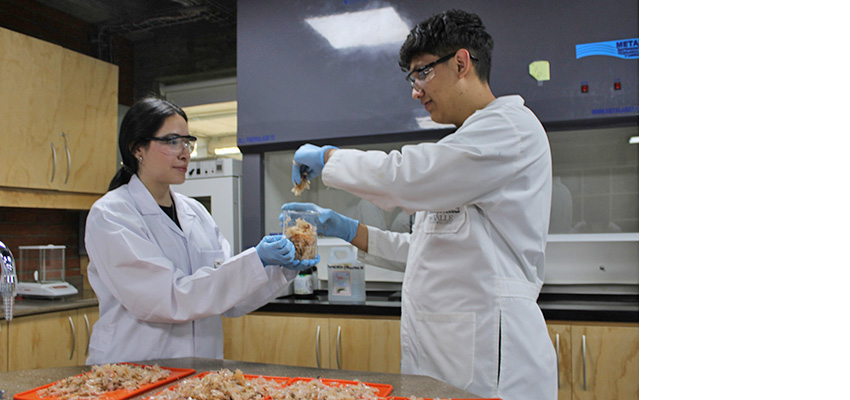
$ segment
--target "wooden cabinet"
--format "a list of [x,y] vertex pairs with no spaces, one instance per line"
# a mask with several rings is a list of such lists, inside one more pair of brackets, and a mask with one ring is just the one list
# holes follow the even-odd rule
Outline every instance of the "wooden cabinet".
[[548,325],[550,336],[558,352],[559,374],[559,400],[632,399],[637,400],[639,396],[638,374],[639,360],[639,337],[637,324],[596,324],[592,325],[563,322],[550,322]]
[[332,358],[331,363],[332,368],[351,370],[392,373],[400,373],[401,352],[400,341],[400,319],[331,318],[329,326],[331,333],[336,339],[331,341],[330,354]]
[[59,160],[56,146],[60,145],[53,136],[58,129],[59,94],[61,89],[62,49],[58,46],[5,29],[0,28],[0,119],[3,123],[2,139],[4,144],[0,148],[0,186],[22,187],[40,189],[54,189],[58,183],[56,176]]
[[77,340],[76,335],[79,330],[76,310],[73,310],[13,318],[10,322],[9,339],[9,371],[21,370],[78,365]]
[[78,318],[81,325],[82,335],[78,329],[77,338],[77,343],[78,365],[85,365],[89,354],[89,346],[92,333],[93,324],[99,319],[99,311],[98,307],[90,307],[78,310]]
[[59,190],[65,191],[102,194],[106,192],[110,181],[116,172],[117,162],[117,93],[118,71],[117,66],[71,51],[62,49],[62,96],[60,100],[59,133],[53,135],[58,145],[61,141],[60,153],[65,153],[58,157],[62,165],[57,169],[65,174],[56,177]]
[[8,371],[8,322],[4,319],[0,321],[0,372],[4,372]]
[[329,367],[328,319],[319,317],[283,316],[276,314],[265,314],[256,313],[237,318],[223,318],[224,330],[224,358],[233,360],[325,368]]
[[85,309],[64,311],[13,318],[8,325],[8,367],[10,371],[68,366],[85,365],[86,351],[91,330],[92,318],[96,319],[97,307],[90,307]]
[[117,66],[0,27],[0,118],[5,126],[2,132],[3,145],[0,149],[0,186],[5,187],[99,194],[105,193],[109,182],[116,169],[117,149],[117,90],[118,70]]
[[400,323],[398,319],[373,318],[362,317],[352,318],[336,317],[332,318],[316,315],[303,315],[254,313],[238,318],[224,318],[224,358],[233,360],[313,367],[382,372],[400,372]]
[[639,336],[637,327],[573,325],[571,329],[572,376],[573,400],[608,399],[639,399],[638,375],[639,361]]
[[563,324],[551,323],[547,325],[552,342],[557,352],[558,372],[558,400],[571,400],[572,396],[571,371],[571,351],[570,353],[571,338],[570,333],[572,328],[567,324]]

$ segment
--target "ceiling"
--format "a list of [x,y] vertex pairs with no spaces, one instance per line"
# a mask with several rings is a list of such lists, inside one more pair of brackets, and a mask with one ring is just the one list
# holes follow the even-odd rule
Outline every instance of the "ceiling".
[[156,34],[156,30],[167,27],[184,24],[211,23],[226,25],[236,24],[236,0],[33,0],[39,3],[67,14],[132,41],[148,38]]

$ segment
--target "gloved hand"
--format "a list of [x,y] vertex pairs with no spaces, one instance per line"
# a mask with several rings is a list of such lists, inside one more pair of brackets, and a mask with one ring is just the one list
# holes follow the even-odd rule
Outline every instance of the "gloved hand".
[[332,149],[338,149],[337,147],[328,145],[320,147],[310,144],[304,144],[294,153],[294,162],[292,174],[292,180],[294,185],[301,184],[302,174],[306,175],[306,179],[311,180],[320,174],[325,165],[324,157],[327,150]]
[[284,236],[280,235],[266,235],[255,247],[259,257],[264,266],[275,265],[281,266],[285,268],[298,271],[309,268],[315,265],[320,261],[318,257],[311,260],[295,260],[295,253],[296,255],[294,244]]
[[330,209],[323,208],[311,203],[286,203],[281,208],[282,213],[279,217],[282,223],[286,215],[282,212],[287,210],[308,211],[315,211],[319,213],[317,231],[320,235],[337,237],[349,242],[356,236],[359,221],[340,214]]

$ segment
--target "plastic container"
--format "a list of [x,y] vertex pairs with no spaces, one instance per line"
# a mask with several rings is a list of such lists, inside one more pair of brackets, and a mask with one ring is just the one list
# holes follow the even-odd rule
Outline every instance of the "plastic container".
[[306,270],[300,271],[293,284],[294,292],[295,297],[301,299],[310,299],[314,297],[314,271],[316,267],[314,267]]
[[308,260],[316,258],[318,254],[317,247],[317,229],[319,213],[314,211],[300,211],[286,210],[283,212],[284,216],[281,226],[284,234],[295,246],[296,250],[296,259],[303,260]]
[[332,303],[361,303],[365,302],[365,275],[364,266],[358,262],[356,249],[353,247],[332,247],[330,250],[330,256],[328,262],[328,300]]

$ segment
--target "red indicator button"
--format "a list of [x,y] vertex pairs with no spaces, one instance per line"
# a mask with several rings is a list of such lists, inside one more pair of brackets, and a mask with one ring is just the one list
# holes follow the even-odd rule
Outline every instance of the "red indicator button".
[[581,93],[588,93],[589,89],[588,85],[586,84],[582,84],[581,87]]
[[614,83],[614,90],[621,90],[621,82],[617,81],[615,82]]

